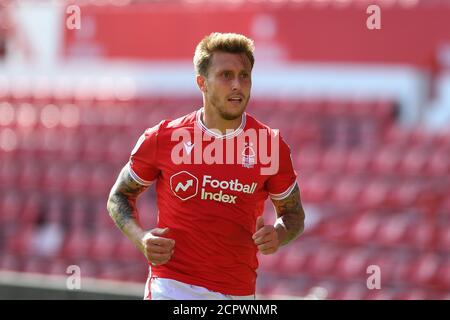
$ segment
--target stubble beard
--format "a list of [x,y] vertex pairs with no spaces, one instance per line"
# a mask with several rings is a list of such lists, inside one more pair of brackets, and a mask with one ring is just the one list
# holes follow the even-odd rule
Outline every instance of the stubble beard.
[[240,111],[240,112],[236,113],[232,113],[227,111],[226,105],[229,101],[225,100],[221,103],[219,98],[218,100],[217,97],[212,97],[211,102],[213,106],[218,112],[222,119],[230,121],[233,120],[240,118],[245,111],[250,97],[247,97],[243,102],[243,106]]

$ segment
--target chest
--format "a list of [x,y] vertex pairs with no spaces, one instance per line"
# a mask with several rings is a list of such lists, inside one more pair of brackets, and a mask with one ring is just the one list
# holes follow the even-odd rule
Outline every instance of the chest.
[[264,186],[268,177],[261,174],[261,165],[258,160],[255,151],[250,148],[240,148],[234,140],[215,140],[213,141],[173,142],[168,143],[159,149],[158,159],[161,172],[160,181],[166,187],[171,189],[172,193],[182,200],[186,200],[194,197],[204,200],[211,200],[222,203],[235,204],[251,201],[256,197],[264,196],[265,190]]

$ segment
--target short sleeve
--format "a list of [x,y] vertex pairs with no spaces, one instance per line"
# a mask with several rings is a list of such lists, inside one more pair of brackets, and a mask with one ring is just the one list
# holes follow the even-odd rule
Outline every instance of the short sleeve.
[[281,200],[289,196],[297,184],[297,174],[294,169],[291,155],[291,151],[289,147],[280,135],[279,150],[279,167],[278,172],[270,177],[266,182],[266,188],[269,193],[270,198],[274,200]]
[[158,135],[160,127],[160,123],[158,125],[146,130],[139,138],[131,153],[128,166],[129,172],[132,178],[138,183],[145,186],[149,186],[158,176],[160,171],[157,164]]

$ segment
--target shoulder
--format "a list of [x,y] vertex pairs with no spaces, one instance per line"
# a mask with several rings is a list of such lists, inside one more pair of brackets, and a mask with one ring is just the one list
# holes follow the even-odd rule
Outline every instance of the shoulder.
[[182,128],[188,128],[193,126],[197,112],[198,111],[193,111],[193,112],[175,119],[170,119],[164,120],[160,122],[160,131],[170,131]]
[[261,132],[264,136],[268,136],[266,141],[270,144],[270,149],[275,148],[279,151],[280,158],[288,161],[292,161],[291,154],[292,150],[290,145],[285,139],[282,132],[277,128],[272,128],[268,125],[258,120],[252,116],[246,113],[247,123],[246,128],[254,128],[258,133],[259,139],[261,139]]
[[282,144],[286,144],[286,143],[282,137],[282,134],[278,128],[272,128],[268,125],[257,119],[251,115],[247,113],[246,114],[246,124],[247,122],[246,128],[249,129],[253,129],[259,131],[257,132],[262,132],[259,130],[261,130],[267,134],[267,135],[273,137],[271,138],[279,139]]
[[250,114],[246,112],[245,114],[246,116],[246,120],[247,128],[259,129],[263,129],[271,131],[272,130],[274,130],[269,126],[256,118]]
[[164,136],[168,134],[170,135],[173,130],[192,127],[194,123],[197,110],[175,119],[166,119],[162,120],[156,125],[152,127],[145,130],[145,137],[154,136]]

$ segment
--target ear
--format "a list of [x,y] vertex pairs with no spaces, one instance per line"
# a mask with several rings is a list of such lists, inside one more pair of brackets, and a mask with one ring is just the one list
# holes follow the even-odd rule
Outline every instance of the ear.
[[196,81],[199,88],[203,93],[205,93],[207,88],[206,87],[206,79],[205,77],[201,75],[197,75],[196,77]]

